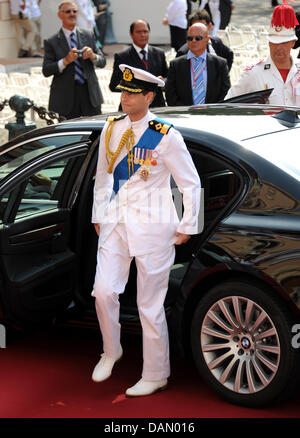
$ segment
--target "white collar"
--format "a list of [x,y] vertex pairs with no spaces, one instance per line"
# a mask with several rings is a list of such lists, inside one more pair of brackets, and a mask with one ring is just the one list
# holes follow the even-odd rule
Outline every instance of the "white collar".
[[148,111],[144,117],[136,121],[131,122],[129,115],[128,117],[128,121],[130,125],[131,125],[133,129],[143,125],[149,121],[153,118],[154,118],[152,113],[148,110]]
[[76,34],[77,29],[75,25],[74,29],[70,30],[63,27],[62,28],[62,29],[64,33],[67,38],[70,38],[70,36],[72,32]]
[[143,49],[140,47],[139,47],[133,43],[132,42],[133,47],[134,47],[138,54],[142,51],[140,50],[145,50],[146,53],[148,53],[148,45],[149,47],[148,43]]

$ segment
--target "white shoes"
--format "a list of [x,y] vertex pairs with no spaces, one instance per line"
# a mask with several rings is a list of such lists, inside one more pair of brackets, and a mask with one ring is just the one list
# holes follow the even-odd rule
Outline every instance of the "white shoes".
[[[144,396],[153,394],[158,391],[161,391],[167,388],[168,380],[164,379],[157,381],[146,381],[141,378],[135,385],[131,387],[126,390],[126,396],[131,397]],[[121,358],[123,354],[123,351],[121,345],[119,347],[118,355],[116,359],[110,357],[103,353],[100,360],[95,367],[92,376],[92,380],[95,382],[102,382],[108,379],[111,375],[113,367]]]
[[122,358],[123,352],[121,345],[120,344],[118,355],[116,359],[110,357],[103,353],[100,360],[95,367],[92,376],[92,380],[95,382],[100,382],[104,381],[110,377],[111,375],[114,364]]
[[161,380],[157,381],[146,381],[142,379],[140,381],[136,383],[133,387],[129,388],[125,391],[126,396],[133,397],[140,396],[144,396],[148,395],[153,394],[158,391],[161,391],[167,388],[168,380],[166,379]]

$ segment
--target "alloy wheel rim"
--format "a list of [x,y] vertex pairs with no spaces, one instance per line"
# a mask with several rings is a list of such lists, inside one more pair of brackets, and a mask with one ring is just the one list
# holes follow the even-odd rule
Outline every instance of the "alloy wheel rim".
[[265,310],[252,300],[239,296],[230,296],[219,300],[210,307],[204,319],[201,330],[201,346],[204,359],[209,370],[219,382],[228,389],[241,394],[253,394],[267,387],[276,375],[280,361],[280,343],[277,330],[272,320]]

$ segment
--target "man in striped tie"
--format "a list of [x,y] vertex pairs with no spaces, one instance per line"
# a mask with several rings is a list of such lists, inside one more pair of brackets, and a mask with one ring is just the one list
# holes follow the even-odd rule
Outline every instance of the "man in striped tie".
[[187,54],[177,58],[171,61],[166,84],[166,98],[169,106],[183,106],[198,105],[206,103],[215,103],[223,100],[230,86],[230,82],[227,63],[225,59],[207,52],[207,46],[209,39],[207,26],[202,23],[196,23],[188,28],[187,41],[189,50]]
[[49,109],[68,119],[84,116],[89,116],[96,115],[101,113],[101,106],[103,99],[95,71],[96,66],[102,68],[106,65],[106,60],[101,50],[97,47],[95,38],[93,32],[76,27],[78,8],[76,3],[64,1],[60,3],[58,10],[58,16],[62,22],[62,27],[58,33],[44,41],[44,45],[45,53],[43,65],[43,74],[47,77],[53,75],[53,80],[51,86],[49,104]]

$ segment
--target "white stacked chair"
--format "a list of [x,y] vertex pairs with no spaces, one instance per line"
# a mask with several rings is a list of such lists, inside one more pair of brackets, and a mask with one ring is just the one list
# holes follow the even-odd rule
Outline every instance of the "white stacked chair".
[[174,48],[171,48],[171,49],[165,52],[165,56],[167,64],[169,65],[172,60],[176,58],[176,52]]
[[29,84],[30,82],[30,77],[29,73],[13,72],[12,71],[9,75],[9,84],[15,86],[25,86]]
[[229,44],[232,50],[239,50],[243,49],[245,50],[252,51],[257,49],[257,36],[256,32],[252,30],[250,31],[244,31],[240,29],[235,29],[237,30],[232,30],[228,32]]
[[219,28],[217,35],[222,41],[226,46],[230,46],[229,36],[228,35],[228,31],[227,29],[221,30]]
[[31,75],[36,74],[41,74],[42,76],[42,66],[32,66],[30,69],[30,73]]
[[234,53],[234,60],[230,75],[232,85],[237,81],[246,66],[254,65],[262,59],[265,59],[269,53],[268,30],[268,26],[260,25],[247,25],[235,26],[229,25],[226,29],[218,32],[218,35],[226,45],[232,49]]
[[113,92],[109,89],[109,85],[112,73],[112,69],[96,69],[96,73],[99,83],[104,100],[104,102],[102,105],[102,113],[109,113],[118,111],[120,100],[120,93]]

